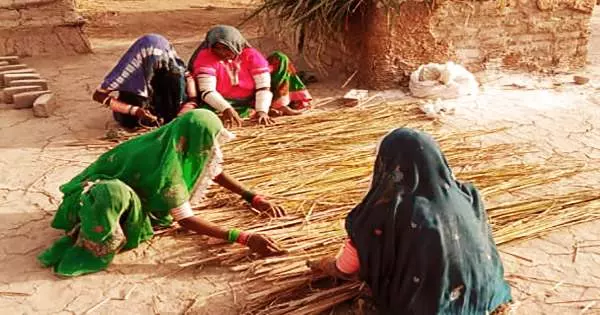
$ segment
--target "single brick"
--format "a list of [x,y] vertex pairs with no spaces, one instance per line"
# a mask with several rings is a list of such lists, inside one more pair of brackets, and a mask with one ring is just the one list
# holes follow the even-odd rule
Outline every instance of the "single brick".
[[4,61],[9,63],[7,64],[18,64],[19,62],[19,57],[17,56],[0,56],[0,61]]
[[3,90],[4,94],[4,102],[8,104],[13,104],[14,100],[13,96],[20,93],[37,91],[41,91],[43,89],[39,86],[22,86],[20,87],[10,87],[6,88]]
[[8,74],[21,73],[36,73],[35,69],[31,68],[22,68],[24,69],[10,70],[0,71],[0,75]]
[[3,81],[5,85],[6,86],[10,86],[11,81],[20,80],[41,79],[40,75],[36,73],[8,73],[10,74],[5,74],[4,77]]
[[14,108],[19,109],[28,108],[32,108],[36,99],[40,96],[46,94],[50,93],[51,92],[46,90],[44,91],[38,91],[26,92],[15,94],[13,96],[14,104]]
[[38,97],[35,101],[33,105],[33,115],[36,117],[45,117],[43,118],[49,117],[56,110],[57,106],[57,102],[52,93],[47,93]]
[[6,61],[0,61],[0,66],[5,66],[10,64]]
[[4,76],[7,74],[18,74],[31,73],[35,73],[35,70],[30,68],[26,68],[28,69],[11,70],[0,72],[0,88],[5,86],[4,81]]
[[8,64],[10,65],[6,65],[0,66],[0,72],[2,72],[12,70],[26,69],[27,67],[27,65],[23,64]]
[[573,77],[574,81],[577,85],[582,85],[587,84],[590,80],[589,78],[582,76],[577,76],[577,75]]
[[48,84],[47,80],[41,79],[28,79],[24,80],[12,80],[9,85],[10,87],[21,86],[27,86],[36,85],[40,86],[45,90],[49,89],[48,88]]

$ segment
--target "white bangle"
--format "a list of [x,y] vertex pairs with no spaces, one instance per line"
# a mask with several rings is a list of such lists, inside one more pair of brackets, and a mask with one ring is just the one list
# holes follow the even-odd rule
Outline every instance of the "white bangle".
[[175,221],[180,221],[194,216],[194,215],[193,211],[189,202],[186,202],[180,206],[170,210],[171,215]]
[[253,77],[255,83],[255,87],[256,89],[269,88],[271,87],[271,78],[270,73],[266,72],[267,73],[263,73],[255,75]]
[[271,91],[267,90],[260,90],[256,92],[256,94],[255,107],[256,111],[267,113],[268,113],[270,108],[273,97],[273,95]]
[[197,89],[201,91],[215,91],[217,88],[217,80],[216,76],[212,75],[205,74],[201,74],[196,77],[196,79]]
[[211,91],[209,92],[204,92],[203,99],[204,101],[219,112],[222,112],[232,107],[229,103],[219,92],[215,91]]

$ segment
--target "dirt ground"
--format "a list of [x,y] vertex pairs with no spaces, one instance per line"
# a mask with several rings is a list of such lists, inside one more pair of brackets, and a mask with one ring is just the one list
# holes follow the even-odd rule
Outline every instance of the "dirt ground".
[[[78,7],[90,23],[87,27],[95,53],[90,55],[25,59],[26,63],[36,68],[50,83],[61,105],[55,116],[47,119],[35,119],[29,110],[0,109],[0,303],[3,314],[81,314],[107,298],[112,298],[95,310],[95,314],[179,314],[187,312],[197,314],[235,314],[241,302],[227,284],[237,276],[224,269],[216,267],[182,269],[177,265],[205,245],[196,236],[159,237],[135,250],[119,255],[107,271],[74,279],[60,279],[38,265],[35,256],[61,234],[50,228],[49,223],[61,197],[58,187],[71,178],[103,151],[65,146],[68,141],[101,137],[112,123],[108,111],[90,100],[92,92],[123,51],[139,35],[150,32],[165,34],[172,41],[181,55],[187,58],[207,29],[213,24],[237,24],[247,13],[244,8],[248,1],[166,1],[152,0],[78,2]],[[593,29],[588,68],[580,72],[593,80],[586,86],[572,85],[572,73],[547,77],[491,72],[478,75],[483,83],[483,94],[476,100],[460,102],[456,115],[444,119],[444,128],[452,130],[501,124],[513,127],[501,135],[491,135],[483,141],[534,141],[542,150],[542,155],[560,153],[567,159],[578,157],[600,166],[600,13],[597,9],[593,18]],[[574,263],[572,258],[573,244],[584,241],[600,241],[599,221],[562,229],[533,240],[501,246],[507,275],[517,301],[516,314],[600,314],[600,247],[581,249]],[[600,188],[600,174],[592,173],[563,182],[558,186],[539,188],[532,193],[583,186]],[[341,91],[330,90],[331,81],[311,88],[316,97],[339,95]],[[251,38],[258,36],[256,26],[251,24],[242,30]],[[134,285],[138,285],[127,301],[118,299]],[[400,92],[388,92],[383,97],[403,97]],[[514,82],[525,88],[505,88]],[[535,279],[551,280],[545,283]]]

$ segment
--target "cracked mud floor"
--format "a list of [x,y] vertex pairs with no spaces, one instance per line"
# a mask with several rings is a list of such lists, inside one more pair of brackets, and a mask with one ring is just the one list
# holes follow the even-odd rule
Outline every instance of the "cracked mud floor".
[[[117,256],[114,264],[107,271],[74,279],[60,279],[37,264],[36,255],[59,236],[59,232],[51,229],[49,223],[61,197],[58,187],[79,172],[102,151],[64,146],[67,141],[101,137],[111,120],[106,110],[91,102],[90,94],[130,42],[143,33],[160,32],[172,39],[181,56],[188,57],[197,41],[211,25],[218,23],[235,23],[243,14],[243,1],[231,2],[228,8],[203,9],[190,7],[185,0],[170,1],[169,11],[162,11],[156,16],[137,11],[141,1],[96,1],[94,6],[83,6],[84,13],[91,21],[88,31],[95,49],[93,55],[49,58],[30,58],[23,61],[36,68],[50,83],[61,105],[56,115],[47,119],[35,119],[29,110],[0,110],[0,285],[0,303],[3,314],[80,314],[107,298],[107,302],[96,310],[95,314],[180,314],[189,308],[190,313],[236,314],[235,297],[229,293],[228,285],[237,275],[216,267],[182,269],[177,266],[191,252],[202,248],[195,236],[158,237],[137,249]],[[465,102],[455,115],[446,119],[445,126],[452,129],[499,124],[514,126],[504,134],[491,136],[488,141],[535,141],[545,153],[558,152],[600,165],[600,15],[597,11],[593,19],[593,36],[590,49],[590,65],[583,73],[593,80],[586,86],[564,85],[557,87],[552,83],[570,81],[572,76],[539,77],[501,73],[485,73],[483,93],[476,102]],[[531,241],[513,243],[500,248],[517,303],[516,314],[578,314],[587,306],[586,314],[600,314],[600,247],[581,249],[573,263],[572,247],[576,242],[600,240],[597,221],[558,230]],[[576,185],[600,188],[600,175],[596,173],[576,177],[561,184],[564,188]],[[323,84],[312,89],[316,96],[327,97],[334,93]],[[501,86],[516,82],[533,88],[506,90]],[[139,285],[127,301],[117,299],[135,284]],[[210,1],[195,1],[199,6],[208,5]],[[553,280],[545,284],[534,279]],[[143,0],[152,4],[161,3],[155,0]],[[244,31],[252,35],[252,25]],[[213,293],[222,291],[228,292],[220,296]],[[538,192],[555,188],[538,188]],[[10,291],[23,295],[8,295]]]

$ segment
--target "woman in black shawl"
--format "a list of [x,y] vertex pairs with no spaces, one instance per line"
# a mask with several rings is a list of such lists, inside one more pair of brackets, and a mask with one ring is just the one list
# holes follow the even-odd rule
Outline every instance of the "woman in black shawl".
[[326,258],[310,263],[311,267],[341,278],[357,276],[369,286],[378,311],[383,314],[488,314],[503,308],[511,301],[510,288],[504,279],[503,268],[479,193],[473,185],[456,181],[441,150],[430,136],[414,130],[402,128],[393,131],[382,140],[375,164],[371,188],[361,203],[350,212],[346,219],[346,228],[349,239],[337,258]]

